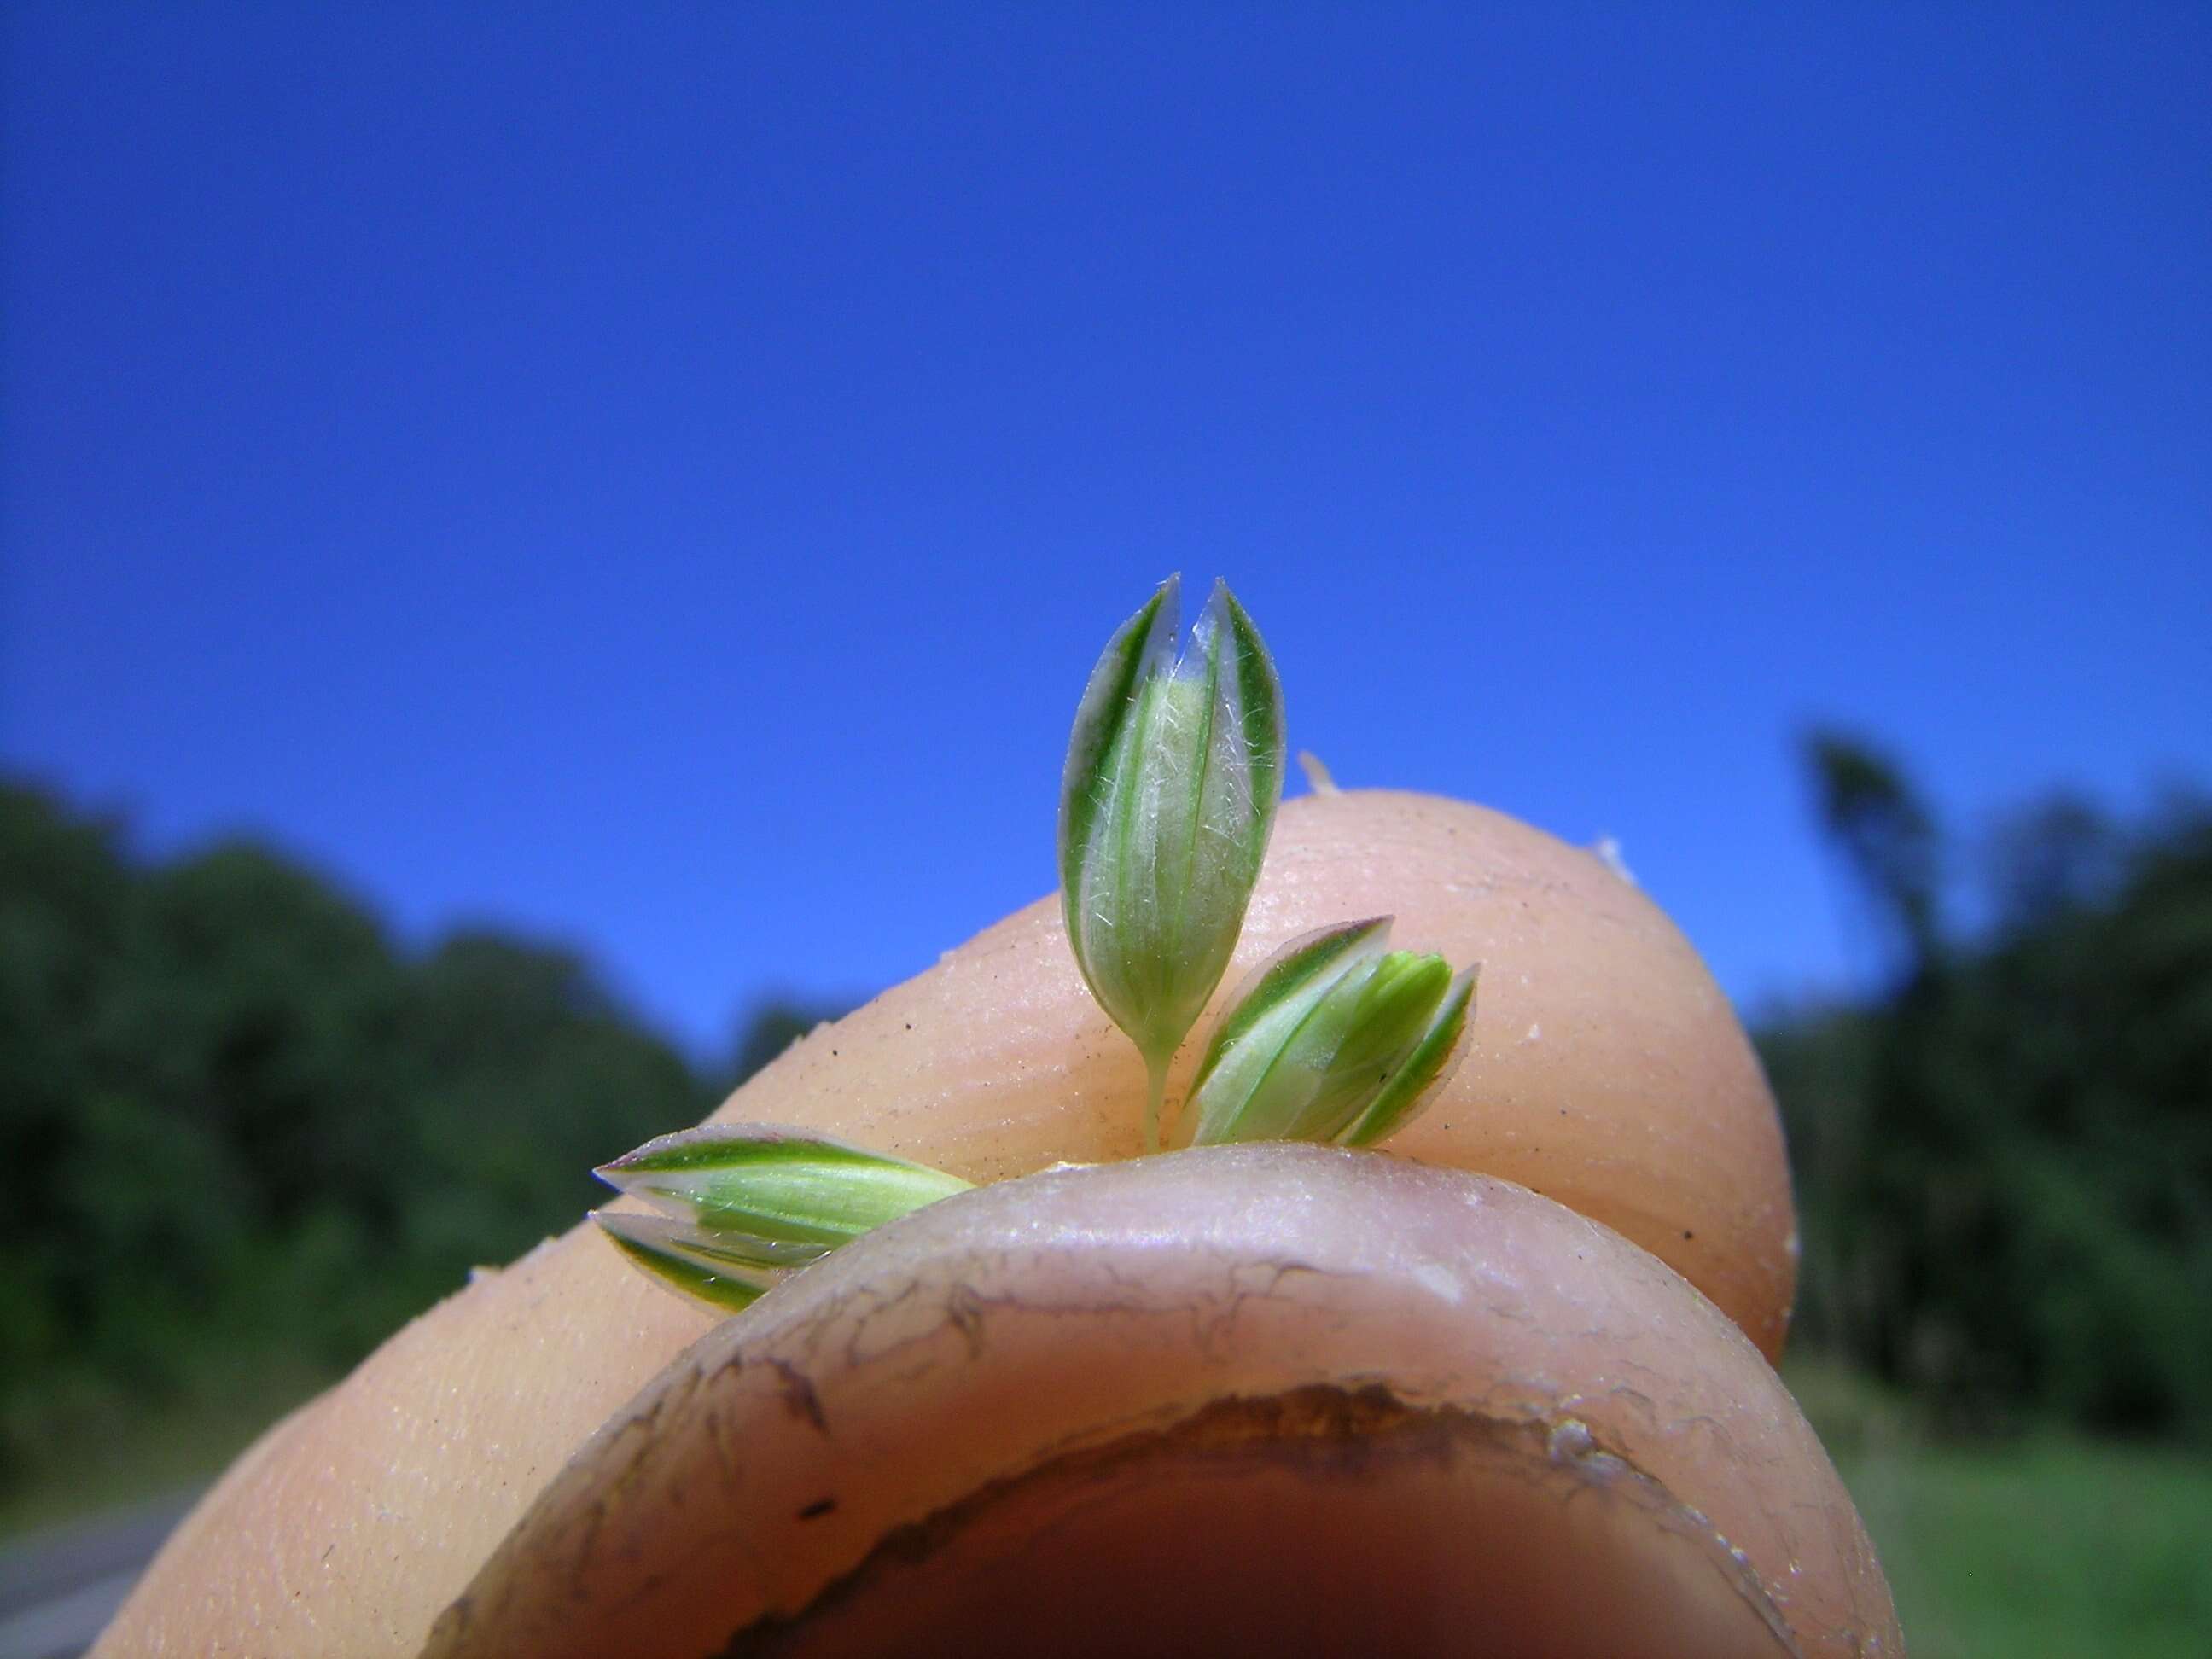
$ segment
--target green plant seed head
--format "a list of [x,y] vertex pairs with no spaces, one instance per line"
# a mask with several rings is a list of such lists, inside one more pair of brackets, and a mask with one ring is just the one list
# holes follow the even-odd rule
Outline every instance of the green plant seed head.
[[1443,1077],[1459,1051],[1474,982],[1473,972],[1455,978],[1438,955],[1385,950],[1391,919],[1379,918],[1334,927],[1291,942],[1260,969],[1237,998],[1209,1043],[1181,1121],[1182,1138],[1198,1145],[1273,1139],[1370,1145],[1408,1121]]
[[1395,1061],[1388,1076],[1367,1103],[1334,1137],[1338,1144],[1356,1146],[1372,1146],[1406,1126],[1433,1101],[1464,1058],[1480,965],[1475,963],[1451,977],[1416,1042]]
[[716,1249],[713,1236],[664,1216],[595,1210],[590,1217],[623,1255],[659,1285],[723,1313],[736,1312],[750,1305],[782,1275],[725,1255]]
[[799,1266],[883,1224],[970,1186],[960,1177],[828,1137],[766,1124],[711,1125],[659,1138],[595,1171],[602,1179],[713,1241],[723,1259],[763,1267]]
[[1063,780],[1058,832],[1063,908],[1071,946],[1086,982],[1104,1011],[1135,1042],[1157,1082],[1220,980],[1232,953],[1261,866],[1280,796],[1284,749],[1281,694],[1276,672],[1256,629],[1224,586],[1218,582],[1183,650],[1176,653],[1179,578],[1172,576],[1107,645],[1079,706]]

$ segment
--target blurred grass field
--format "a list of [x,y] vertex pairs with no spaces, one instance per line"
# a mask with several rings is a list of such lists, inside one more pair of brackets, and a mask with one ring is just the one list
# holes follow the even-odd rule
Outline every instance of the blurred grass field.
[[0,1548],[38,1533],[209,1483],[275,1422],[337,1379],[333,1372],[280,1352],[264,1352],[196,1366],[178,1388],[147,1401],[132,1401],[112,1389],[58,1384],[41,1394],[40,1449],[0,1482]]
[[1820,1432],[1868,1523],[1891,1583],[1914,1659],[2200,1659],[2212,1650],[2212,1460],[2168,1449],[2099,1442],[2054,1431],[1989,1444],[1936,1441],[1921,1431],[1911,1406],[1857,1376],[1817,1362],[1787,1365],[1784,1375]]

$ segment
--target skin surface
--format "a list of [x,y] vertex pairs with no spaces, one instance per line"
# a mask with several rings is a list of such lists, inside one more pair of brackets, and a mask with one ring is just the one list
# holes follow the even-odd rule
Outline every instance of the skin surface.
[[702,1340],[599,1435],[505,1542],[432,1638],[435,1659],[918,1651],[958,1631],[963,1652],[1087,1646],[1095,1651],[1367,1651],[1382,1637],[1409,1654],[1463,1650],[1475,1630],[1503,1653],[1895,1654],[1903,1650],[1881,1573],[1829,1462],[1763,1358],[1681,1279],[1607,1230],[1512,1184],[1364,1152],[1278,1145],[1223,1148],[1042,1175],[958,1196],[878,1231]]
[[[1427,796],[1361,792],[1286,803],[1227,988],[1285,939],[1330,922],[1391,911],[1396,945],[1485,963],[1468,1059],[1423,1119],[1389,1144],[1394,1154],[1508,1176],[1616,1229],[1680,1272],[1771,1356],[1779,1351],[1794,1282],[1795,1225],[1771,1097],[1732,1012],[1693,952],[1655,906],[1593,856],[1494,812]],[[396,1335],[343,1384],[279,1426],[234,1467],[159,1556],[95,1653],[334,1655],[410,1652],[534,1498],[592,1433],[713,1321],[653,1287],[584,1227],[473,1283]],[[1089,1000],[1069,955],[1054,899],[1044,899],[947,954],[936,967],[797,1044],[715,1115],[822,1128],[988,1182],[1063,1161],[1111,1160],[1135,1153],[1145,1085],[1141,1061]],[[1170,1103],[1199,1058],[1194,1041],[1178,1060]]]

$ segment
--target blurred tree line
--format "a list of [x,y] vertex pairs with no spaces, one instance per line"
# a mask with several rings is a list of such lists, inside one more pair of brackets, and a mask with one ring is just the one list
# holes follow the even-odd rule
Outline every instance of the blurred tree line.
[[[728,1065],[707,1075],[625,1013],[577,955],[488,931],[455,933],[424,952],[400,950],[361,906],[301,865],[242,842],[161,863],[131,857],[121,825],[0,779],[0,1146],[15,1194],[0,1219],[0,1483],[135,1400],[218,1387],[265,1355],[335,1374],[482,1264],[508,1261],[598,1200],[590,1166],[706,1112],[726,1090],[833,1009],[779,1000],[757,1011]],[[2212,1443],[2212,808],[2187,800],[2135,824],[2065,798],[2031,808],[1966,860],[1897,768],[1863,744],[1824,736],[1809,750],[1821,825],[1889,968],[1886,989],[1857,1006],[1802,1010],[1764,1023],[1759,1045],[1785,1111],[1806,1241],[1799,1336],[1917,1390],[1960,1423],[1992,1424],[2029,1412]],[[1965,866],[1977,872],[1987,914],[1962,927],[1947,906]]]
[[130,858],[120,824],[82,814],[41,790],[0,779],[0,1149],[15,1194],[0,1217],[0,1480],[131,1401],[189,1388],[222,1388],[253,1355],[280,1355],[313,1371],[340,1371],[405,1319],[459,1286],[472,1264],[503,1262],[569,1224],[604,1193],[587,1171],[653,1134],[693,1123],[735,1080],[811,1024],[816,1011],[777,1003],[760,1012],[727,1073],[708,1076],[625,1013],[575,953],[487,931],[457,932],[422,954],[398,950],[371,915],[317,874],[255,846],[234,842],[167,863]]
[[[2212,806],[2179,798],[2140,823],[2119,823],[2083,799],[2060,795],[2017,812],[1970,856],[1960,853],[1900,769],[1866,744],[1830,732],[1808,744],[1818,819],[1862,921],[1887,963],[1886,988],[1863,1006],[1802,1012],[1765,1023],[1759,1044],[1785,1113],[1806,1244],[1797,1335],[1916,1390],[1955,1426],[2002,1427],[2039,1413],[2092,1427],[2212,1441]],[[1972,927],[1954,919],[1961,894],[1975,902]]]

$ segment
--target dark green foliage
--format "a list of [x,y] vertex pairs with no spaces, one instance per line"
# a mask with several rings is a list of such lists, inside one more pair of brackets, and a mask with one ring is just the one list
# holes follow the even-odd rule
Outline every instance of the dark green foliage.
[[459,1286],[471,1264],[501,1261],[576,1221],[599,1192],[588,1170],[653,1135],[695,1122],[719,1094],[665,1043],[626,1017],[574,955],[487,933],[459,933],[420,958],[396,950],[373,917],[319,877],[264,850],[237,843],[152,867],[127,857],[117,826],[73,813],[46,793],[0,782],[0,1144],[12,1194],[0,1221],[0,1482],[127,1399],[223,1385],[246,1354],[276,1354],[325,1371],[349,1364],[405,1318]]
[[1851,738],[1830,730],[1812,733],[1807,744],[1821,828],[1869,898],[1869,913],[1905,963],[1915,968],[1934,957],[1940,935],[1939,901],[1942,872],[1935,825],[1924,806],[1888,757]]
[[[1806,1243],[1801,1334],[1922,1392],[1954,1421],[1991,1425],[2041,1411],[2095,1427],[2212,1438],[2212,823],[2203,804],[2179,803],[2152,823],[2124,830],[2076,800],[2063,799],[2022,815],[1993,842],[1988,872],[1996,922],[1971,945],[1911,924],[1935,915],[1932,889],[1905,882],[1828,814],[1830,833],[1862,880],[1868,902],[1909,946],[1897,988],[1873,1006],[1776,1021],[1760,1040],[1790,1128]],[[1930,870],[1936,840],[1924,811],[1892,771],[1882,812],[1923,826],[1911,869]],[[1824,775],[1838,750],[1814,751]]]
[[[239,1388],[247,1364],[334,1372],[485,1262],[502,1261],[574,1221],[599,1194],[589,1167],[698,1118],[722,1091],[625,1016],[576,956],[489,933],[457,933],[423,956],[397,950],[372,917],[319,877],[261,849],[234,844],[150,867],[127,855],[118,825],[72,811],[46,793],[0,781],[0,1153],[15,1180],[0,1227],[0,1486],[150,1397]],[[1968,940],[1942,926],[1943,873],[1963,865],[1899,770],[1863,746],[1831,738],[1817,751],[1821,815],[1893,957],[1893,988],[1870,1005],[1771,1020],[1759,1043],[1786,1114],[1806,1240],[1799,1338],[1911,1386],[1954,1423],[2001,1424],[2030,1413],[2212,1441],[2212,807],[2182,801],[2149,823],[2124,827],[2064,797],[2022,814],[1982,849],[1992,922]],[[738,1078],[837,1009],[785,1000],[763,1004],[737,1040]]]

